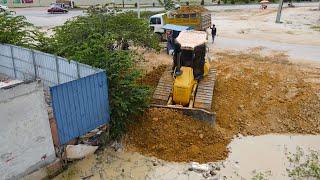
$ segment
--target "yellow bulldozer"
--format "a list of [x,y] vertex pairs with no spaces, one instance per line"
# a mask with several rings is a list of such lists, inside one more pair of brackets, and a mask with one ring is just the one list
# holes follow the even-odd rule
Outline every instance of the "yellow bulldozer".
[[163,108],[171,108],[179,110],[185,114],[191,116],[196,119],[205,120],[211,123],[215,123],[215,113],[211,111],[213,93],[216,74],[215,68],[210,68],[210,64],[206,58],[207,46],[206,48],[207,37],[207,33],[202,31],[187,30],[181,32],[175,40],[174,46],[173,65],[172,69],[169,69],[164,72],[160,79],[153,95],[152,106]]

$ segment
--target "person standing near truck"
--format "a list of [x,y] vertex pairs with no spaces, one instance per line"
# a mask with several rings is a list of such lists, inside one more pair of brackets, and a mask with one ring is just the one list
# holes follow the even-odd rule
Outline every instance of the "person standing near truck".
[[174,46],[173,31],[171,30],[166,30],[166,34],[167,38],[166,36],[167,40],[167,54],[170,54],[170,49],[171,51],[174,47]]
[[212,38],[212,43],[214,43],[214,41],[216,34],[216,28],[214,23],[211,28],[210,26]]

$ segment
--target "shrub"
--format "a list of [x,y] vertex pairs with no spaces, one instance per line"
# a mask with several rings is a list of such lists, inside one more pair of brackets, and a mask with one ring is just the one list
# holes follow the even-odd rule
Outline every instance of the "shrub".
[[125,130],[127,122],[135,116],[140,114],[148,105],[150,94],[149,88],[136,82],[142,76],[141,71],[137,70],[135,66],[135,52],[128,50],[123,50],[123,46],[127,44],[149,48],[159,49],[158,38],[150,31],[147,20],[139,19],[129,13],[113,15],[107,14],[92,14],[88,16],[78,17],[73,20],[69,21],[62,26],[55,29],[56,33],[52,42],[52,52],[70,59],[75,59],[81,62],[98,68],[105,69],[108,77],[109,89],[108,88],[111,113],[111,124],[110,134],[112,138],[119,138]]
[[28,23],[24,17],[20,16],[13,17],[8,15],[0,15],[0,42],[13,44],[37,49],[46,52],[55,54],[87,64],[94,67],[104,69],[108,77],[108,86],[110,109],[111,119],[110,126],[111,124],[110,134],[112,138],[119,138],[125,130],[127,122],[137,115],[139,115],[148,105],[150,94],[149,88],[138,83],[137,80],[141,78],[142,72],[135,67],[136,61],[136,53],[131,50],[127,50],[127,46],[130,45],[160,50],[158,38],[149,28],[147,19],[139,19],[132,13],[114,13],[110,14],[106,13],[92,13],[87,16],[83,16],[75,18],[67,22],[62,26],[55,28],[55,35],[52,37],[46,37],[35,28],[32,24]]
[[44,38],[45,38],[43,33],[42,33],[35,27],[30,23],[26,21],[26,18],[22,16],[11,16],[13,15],[2,13],[4,14],[0,14],[0,42],[2,43],[6,43],[20,46],[33,48],[40,49],[43,47]]

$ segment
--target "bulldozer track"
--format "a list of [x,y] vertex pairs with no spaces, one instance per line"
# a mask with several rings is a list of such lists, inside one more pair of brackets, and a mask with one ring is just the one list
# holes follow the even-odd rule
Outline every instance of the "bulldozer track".
[[[211,111],[213,93],[216,76],[216,70],[212,67],[209,71],[209,73],[204,79],[199,82],[195,98],[194,107],[195,108]],[[160,79],[158,84],[153,95],[153,99],[152,104],[165,105],[167,104],[169,98],[172,91],[173,83],[173,78],[170,69],[167,69],[163,74]]]
[[212,100],[215,82],[216,76],[216,71],[213,67],[209,70],[209,74],[203,80],[199,82],[196,95],[194,104],[194,108],[204,109],[210,111],[211,111],[212,104]]
[[203,80],[199,82],[195,98],[194,105],[192,108],[186,107],[173,106],[167,105],[170,96],[172,92],[174,78],[172,77],[171,70],[167,69],[163,74],[160,79],[153,95],[151,107],[164,108],[171,108],[176,110],[181,111],[186,115],[191,116],[196,119],[208,121],[209,123],[214,124],[215,120],[215,113],[211,109],[213,93],[216,74],[216,70],[212,68],[207,76]]
[[153,104],[166,105],[170,95],[172,91],[173,83],[173,77],[172,77],[170,69],[167,69],[163,74],[160,79],[158,84],[153,95],[153,99],[152,102]]

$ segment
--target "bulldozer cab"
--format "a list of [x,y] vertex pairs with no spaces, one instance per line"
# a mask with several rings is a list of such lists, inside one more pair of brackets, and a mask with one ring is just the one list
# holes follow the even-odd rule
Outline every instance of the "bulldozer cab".
[[175,71],[175,75],[178,76],[182,74],[181,68],[182,66],[187,67],[191,67],[193,70],[194,78],[198,80],[202,79],[204,75],[204,70],[206,50],[206,46],[205,44],[207,40],[207,35],[205,32],[199,31],[182,31],[176,39],[175,43],[173,60],[174,60],[173,70]]

